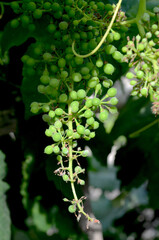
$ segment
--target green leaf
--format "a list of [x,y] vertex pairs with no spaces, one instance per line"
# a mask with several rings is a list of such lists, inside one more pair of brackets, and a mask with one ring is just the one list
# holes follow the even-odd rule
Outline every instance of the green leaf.
[[9,185],[1,180],[6,176],[6,163],[4,162],[5,158],[4,152],[0,151],[0,186],[0,239],[3,240],[10,240],[11,235],[11,231],[10,227],[11,223],[9,210],[7,205],[6,200],[5,192],[9,189]]
[[18,46],[25,42],[30,36],[30,35],[29,31],[28,31],[20,25],[15,29],[11,28],[10,21],[5,27],[2,37],[1,41],[2,55],[12,47],[14,46]]

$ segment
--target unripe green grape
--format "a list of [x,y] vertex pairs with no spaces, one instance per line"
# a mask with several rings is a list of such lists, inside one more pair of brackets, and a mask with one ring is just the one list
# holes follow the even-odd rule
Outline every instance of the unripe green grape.
[[50,122],[50,116],[49,118],[48,114],[43,114],[42,118],[44,122]]
[[91,132],[89,136],[90,138],[94,138],[95,136],[95,132]]
[[93,104],[92,101],[92,99],[87,99],[85,103],[85,105],[87,108],[91,108]]
[[113,85],[113,81],[109,79],[105,79],[102,83],[105,88],[108,88],[112,86]]
[[113,35],[114,40],[116,41],[120,40],[121,36],[120,33],[116,32],[114,32]]
[[77,92],[75,91],[71,91],[70,93],[70,97],[74,100],[78,99],[77,98]]
[[16,19],[12,19],[14,20],[11,20],[10,24],[12,28],[17,28],[19,25],[19,21]]
[[50,53],[46,52],[43,54],[43,57],[44,61],[50,61],[52,59],[52,55]]
[[140,70],[136,72],[136,77],[140,79],[144,77],[144,72]]
[[56,145],[53,149],[53,151],[55,154],[59,154],[60,152],[60,148],[57,146]]
[[94,77],[97,77],[99,73],[99,71],[96,67],[96,69],[94,69],[91,71],[91,75]]
[[14,1],[10,3],[11,8],[14,10],[18,10],[19,8],[19,3],[15,1]]
[[115,88],[111,88],[107,91],[107,95],[110,97],[114,97],[117,93],[117,89]]
[[74,0],[65,0],[65,4],[71,6],[74,2]]
[[75,63],[78,65],[79,65],[83,64],[83,60],[84,62],[83,58],[76,56],[74,59]]
[[33,24],[29,24],[28,26],[28,30],[31,32],[34,32],[36,28],[35,24],[31,23]]
[[114,38],[114,34],[113,33],[109,33],[106,40],[110,43],[113,42]]
[[49,84],[50,81],[50,77],[46,75],[42,75],[40,78],[41,83],[45,84]]
[[77,95],[78,99],[84,99],[86,96],[86,91],[84,89],[80,89],[77,91]]
[[133,86],[137,84],[137,81],[133,80],[131,80],[130,82],[131,83],[129,84]]
[[116,61],[121,62],[123,58],[123,53],[122,55],[119,51],[115,51],[112,55],[112,56]]
[[158,29],[158,25],[157,24],[153,24],[151,28],[152,28],[153,32],[154,31]]
[[73,130],[69,129],[66,131],[66,133],[67,137],[71,137],[73,134]]
[[55,116],[55,112],[52,110],[50,110],[48,114],[50,118],[54,118]]
[[60,19],[62,17],[63,13],[62,11],[58,11],[54,13],[54,18],[56,19]]
[[52,137],[55,142],[59,142],[61,139],[62,138],[60,133],[54,133]]
[[126,75],[127,78],[130,79],[134,78],[135,77],[133,73],[132,72],[128,72]]
[[88,67],[82,67],[81,69],[81,73],[82,75],[86,75],[89,74],[89,70],[90,71]]
[[80,166],[76,166],[75,169],[75,173],[79,174],[80,173],[82,172],[82,168]]
[[148,93],[148,89],[144,87],[144,88],[141,89],[140,92],[142,96],[147,97]]
[[61,116],[63,114],[63,110],[61,108],[57,108],[55,111],[55,113],[57,116]]
[[27,59],[28,61],[29,56],[27,55],[23,55],[21,59],[22,62],[25,63],[26,63]]
[[71,205],[68,207],[68,211],[71,213],[75,213],[76,211],[76,206],[75,205]]
[[65,182],[69,181],[69,176],[65,174],[62,176],[62,177],[64,181],[67,181]]
[[90,135],[90,130],[89,129],[85,129],[85,130],[84,134],[88,136]]
[[50,23],[47,27],[48,32],[50,33],[54,33],[56,30],[56,25],[52,23]]
[[89,117],[91,118],[87,118],[86,122],[88,125],[92,125],[94,122],[95,121],[93,117]]
[[85,185],[85,181],[80,179],[79,184],[81,185]]
[[152,33],[151,32],[147,32],[146,35],[147,38],[151,38],[152,37]]
[[[150,40],[148,44],[150,45],[148,46],[154,47],[156,45],[154,41],[152,40],[151,41]],[[159,31],[158,32],[159,34]]]
[[53,136],[52,135],[52,131],[49,130],[51,129],[46,129],[45,131],[45,135],[49,137]]
[[92,126],[94,130],[99,128],[99,122],[95,121],[94,122],[92,125]]
[[79,108],[79,102],[77,101],[73,101],[71,104],[71,109],[73,113],[74,113],[78,112]]
[[82,125],[78,125],[77,127],[77,131],[80,135],[84,134],[85,130],[84,126]]
[[52,133],[55,133],[56,132],[56,128],[52,125],[51,126],[50,124],[49,129]]
[[88,46],[90,50],[92,50],[96,48],[97,44],[96,40],[95,39],[91,39],[89,42],[89,45]]
[[145,48],[144,44],[143,43],[139,43],[138,48],[139,51],[143,51]]
[[58,67],[56,65],[52,65],[51,64],[50,69],[53,73],[56,73],[58,71]]
[[148,13],[144,13],[142,17],[142,19],[145,23],[146,22],[150,21],[150,15]]
[[82,136],[78,133],[76,132],[74,133],[73,134],[73,139],[80,139],[81,137]]
[[56,12],[56,11],[60,10],[60,6],[59,3],[54,2],[52,5],[52,10]]
[[66,60],[64,58],[60,58],[58,61],[58,65],[60,68],[64,68],[66,64]]
[[89,153],[88,150],[84,150],[83,152],[82,150],[81,156],[83,157],[87,157]]
[[43,14],[42,10],[38,9],[36,9],[33,13],[33,17],[36,19],[40,19],[42,16],[42,12]]
[[32,102],[30,106],[31,108],[31,112],[35,114],[38,113],[38,112],[40,108],[39,109],[39,104],[36,102]]
[[82,79],[82,75],[79,73],[73,73],[72,76],[73,81],[76,82],[80,82]]
[[111,105],[116,105],[118,103],[118,99],[116,97],[112,97],[114,98],[111,98],[109,102],[110,102]]
[[62,71],[61,73],[61,77],[62,79],[66,79],[68,76],[68,72],[66,71]]
[[45,91],[45,86],[43,85],[38,85],[37,89],[39,93],[43,93],[44,95]]
[[60,80],[59,80],[55,78],[51,78],[49,82],[50,86],[55,87],[53,88],[57,88],[59,86]]
[[47,104],[44,104],[42,107],[42,111],[45,112],[49,112],[50,108],[51,107]]
[[52,145],[50,145],[46,147],[45,146],[44,153],[48,154],[52,154],[53,153],[53,149]]
[[80,21],[78,20],[74,20],[73,23],[74,26],[78,26],[78,25]]
[[80,35],[81,39],[86,40],[87,38],[87,33],[85,32],[80,32]]
[[51,7],[51,3],[49,2],[45,2],[43,6],[45,10],[49,10]]
[[108,63],[104,65],[104,69],[103,69],[106,74],[111,75],[114,73],[115,69],[113,65]]
[[97,77],[92,77],[88,82],[88,87],[91,88],[95,88],[95,87],[98,83],[99,82],[99,78]]
[[68,16],[71,18],[75,17],[76,12],[74,11],[76,10],[72,9],[68,11]]
[[106,46],[105,49],[106,54],[109,54],[107,55],[112,54],[116,51],[116,47],[113,45],[110,44]]
[[65,21],[63,21],[59,23],[59,28],[62,30],[66,30],[68,27],[68,23]]
[[67,103],[68,98],[66,94],[61,94],[59,97],[59,102],[65,103],[66,101]]
[[35,60],[33,58],[29,57],[26,62],[27,66],[32,67],[35,65]]
[[129,50],[128,49],[125,45],[123,48],[122,46],[122,52],[125,53]]
[[101,104],[101,100],[98,98],[93,98],[92,101],[92,105],[95,106],[99,106]]
[[100,68],[101,67],[103,66],[103,62],[102,59],[98,59],[96,62],[96,66]]
[[54,125],[56,129],[60,129],[62,126],[62,122],[59,120],[57,120],[54,124]]
[[57,158],[58,161],[62,161],[62,156],[60,155],[58,155]]
[[27,10],[31,11],[35,11],[36,9],[36,3],[34,2],[29,2],[27,5]]
[[68,148],[64,147],[63,149],[62,147],[62,153],[65,155],[67,155],[69,151]]
[[107,110],[105,108],[101,113],[100,111],[99,117],[100,121],[105,122],[103,121],[107,120],[109,114]]
[[89,118],[93,116],[93,112],[89,109],[84,112],[84,116],[85,118]]

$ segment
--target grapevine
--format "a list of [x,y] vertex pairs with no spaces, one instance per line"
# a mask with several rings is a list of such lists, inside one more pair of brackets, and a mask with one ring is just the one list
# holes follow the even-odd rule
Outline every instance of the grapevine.
[[[8,3],[1,2],[1,13],[0,18],[2,18],[4,13],[4,7],[9,6],[17,16],[10,21],[10,27],[16,31],[20,26],[27,30],[37,41],[31,44],[26,54],[22,58],[23,66],[23,75],[28,78],[37,75],[39,79],[39,83],[37,87],[37,92],[45,97],[46,101],[41,102],[35,101],[31,103],[30,107],[33,114],[42,114],[42,118],[47,124],[45,134],[50,140],[50,144],[45,147],[44,153],[48,155],[52,154],[56,155],[58,168],[54,173],[62,178],[65,183],[70,184],[72,191],[73,199],[64,199],[68,204],[68,212],[74,213],[79,221],[82,214],[91,222],[99,222],[98,220],[91,217],[85,212],[83,203],[85,196],[79,197],[76,192],[76,184],[83,186],[86,183],[82,177],[86,170],[80,166],[79,158],[86,158],[89,154],[88,150],[82,149],[79,145],[79,138],[88,141],[94,138],[100,122],[104,123],[108,118],[110,114],[117,114],[118,110],[116,106],[118,104],[117,91],[113,85],[114,75],[123,64],[127,64],[130,69],[126,75],[133,87],[131,94],[133,96],[150,98],[153,103],[152,112],[157,115],[159,111],[158,103],[159,99],[159,10],[156,6],[153,13],[146,9],[146,0],[140,0],[137,16],[133,19],[127,19],[125,12],[122,11],[122,0],[119,0],[116,5],[106,4],[102,1],[95,2],[95,1],[74,0],[56,1],[29,1],[25,0]],[[46,29],[49,39],[46,44],[45,38],[38,38],[36,34],[36,29],[39,23],[45,21]],[[138,26],[138,34],[130,38],[127,34],[129,27],[135,24]],[[120,44],[120,40],[124,40],[127,39],[126,44]]]

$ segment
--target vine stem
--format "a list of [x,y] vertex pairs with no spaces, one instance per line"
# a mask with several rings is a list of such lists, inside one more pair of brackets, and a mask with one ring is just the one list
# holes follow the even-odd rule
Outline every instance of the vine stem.
[[73,41],[72,46],[72,50],[75,55],[82,58],[86,58],[92,55],[97,52],[104,42],[110,31],[112,27],[118,12],[121,4],[122,2],[122,0],[119,0],[117,6],[116,4],[116,8],[114,14],[108,27],[104,35],[99,43],[96,48],[89,53],[85,55],[81,55],[76,52],[75,49],[75,41]]
[[144,127],[130,134],[129,137],[132,138],[137,137],[141,132],[145,131],[154,125],[159,122],[159,119],[156,119],[156,120],[152,122]]

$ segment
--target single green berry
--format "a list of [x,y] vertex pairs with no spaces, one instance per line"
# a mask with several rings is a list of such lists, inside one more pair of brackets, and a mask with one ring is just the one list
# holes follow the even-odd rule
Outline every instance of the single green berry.
[[100,111],[99,118],[103,123],[106,119],[107,120],[109,114],[107,110],[105,108],[101,113]]
[[55,113],[57,116],[61,116],[63,114],[63,110],[61,108],[57,108],[55,111]]
[[53,135],[53,139],[55,142],[59,142],[61,139],[62,138],[60,133],[54,133]]
[[101,104],[101,100],[98,98],[93,98],[92,101],[92,105],[95,106],[99,106]]
[[49,154],[53,153],[53,149],[52,145],[47,146],[44,150],[44,153]]
[[113,65],[108,63],[104,65],[104,72],[109,75],[112,75],[114,73],[115,69]]
[[85,127],[82,125],[78,125],[77,127],[77,131],[80,135],[84,134],[85,131]]
[[65,174],[62,176],[62,177],[64,181],[67,181],[65,182],[69,181],[69,176]]
[[68,207],[68,211],[71,213],[75,213],[76,211],[76,206],[75,205],[71,205]]
[[107,91],[107,95],[110,97],[114,97],[117,93],[117,89],[115,88],[111,88]]

